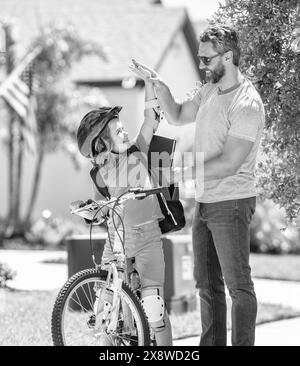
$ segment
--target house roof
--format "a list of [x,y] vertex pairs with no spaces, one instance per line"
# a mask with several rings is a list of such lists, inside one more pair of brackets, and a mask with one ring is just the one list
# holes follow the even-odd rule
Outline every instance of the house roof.
[[183,31],[196,63],[197,41],[192,25],[184,8],[165,8],[159,4],[154,4],[149,0],[53,0],[49,1],[33,0],[0,0],[1,17],[13,17],[18,28],[19,38],[22,37],[21,44],[25,48],[39,31],[41,27],[51,23],[71,24],[75,26],[80,36],[88,40],[95,41],[102,45],[107,54],[108,61],[106,63],[97,56],[86,56],[73,71],[73,78],[78,82],[105,83],[114,83],[132,75],[128,67],[132,57],[158,70],[164,56],[173,39],[179,31]]

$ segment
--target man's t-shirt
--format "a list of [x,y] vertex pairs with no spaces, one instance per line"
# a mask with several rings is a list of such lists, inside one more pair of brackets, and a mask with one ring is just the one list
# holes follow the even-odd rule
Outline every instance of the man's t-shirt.
[[258,93],[250,81],[244,78],[240,85],[223,92],[214,84],[205,84],[191,99],[197,108],[194,148],[194,153],[199,152],[204,152],[204,162],[216,157],[222,153],[227,137],[231,136],[251,141],[253,142],[252,149],[236,173],[237,174],[220,179],[205,181],[203,186],[203,181],[196,180],[196,190],[195,197],[196,201],[207,203],[251,197],[256,195],[255,184],[255,174],[256,158],[265,120],[264,107],[262,101]]

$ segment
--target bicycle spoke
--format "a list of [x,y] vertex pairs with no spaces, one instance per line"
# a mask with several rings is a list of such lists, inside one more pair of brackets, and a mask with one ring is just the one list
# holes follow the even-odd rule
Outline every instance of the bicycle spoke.
[[[93,298],[90,287],[90,283],[87,283],[88,288],[91,300]],[[96,295],[95,293],[95,297],[96,299]],[[93,307],[92,306],[92,308],[93,308]]]
[[85,296],[87,299],[91,307],[91,309],[93,309],[93,305],[87,295],[85,290],[84,289],[84,284],[82,287],[82,291],[84,292]]
[[81,307],[81,309],[90,314],[92,314],[94,313],[84,307],[81,303],[81,302],[77,294],[77,291],[73,292],[75,293],[78,300],[77,302],[72,296],[71,299],[72,300],[76,303]]

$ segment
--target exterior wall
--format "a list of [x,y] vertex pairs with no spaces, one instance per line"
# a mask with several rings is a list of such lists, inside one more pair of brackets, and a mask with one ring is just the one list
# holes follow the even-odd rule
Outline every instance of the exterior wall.
[[[70,158],[61,152],[57,152],[46,156],[43,168],[39,193],[33,216],[35,218],[39,218],[43,210],[47,209],[51,211],[54,216],[62,216],[67,218],[71,218],[68,207],[70,202],[78,199],[89,199],[92,195],[92,190],[89,176],[90,164],[86,159],[80,157],[81,169],[76,170]],[[162,78],[166,81],[174,95],[180,98],[184,98],[186,92],[194,86],[198,76],[183,34],[179,34],[174,41],[173,45],[165,56],[164,61],[160,68],[159,72]],[[122,105],[121,118],[132,139],[135,136],[143,120],[143,110],[144,92],[143,88],[136,88],[128,89],[111,87],[103,88],[103,93],[111,104]],[[0,218],[7,212],[7,154],[4,146],[0,143],[0,165],[1,169],[0,178]],[[22,190],[23,202],[27,202],[29,198],[33,169],[33,157],[26,154],[25,159],[24,173]],[[180,128],[168,125],[166,121],[159,127],[158,134],[165,136],[178,138],[183,135],[189,130],[189,137],[193,129],[193,125]]]
[[[191,89],[195,87],[197,79],[199,80],[198,72],[194,64],[190,51],[182,33],[181,33],[173,40],[173,45],[166,57],[162,66],[159,71],[160,74],[169,87],[174,97],[179,100],[184,100]],[[186,151],[193,142],[194,134],[194,123],[179,127],[169,125],[166,120],[159,126],[157,133],[163,136],[174,138],[177,140],[177,151]]]

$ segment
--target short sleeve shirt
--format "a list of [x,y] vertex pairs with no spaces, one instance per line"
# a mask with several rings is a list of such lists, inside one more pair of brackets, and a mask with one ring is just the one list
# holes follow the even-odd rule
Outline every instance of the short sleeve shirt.
[[[147,161],[148,146],[143,138],[142,134],[139,134],[134,141],[134,144],[137,149],[128,155],[127,152],[120,154],[111,154],[111,159],[101,170],[102,177],[109,191],[111,197],[116,197],[125,192],[131,187],[137,187],[150,188],[151,186],[148,172]],[[151,195],[142,200],[129,200],[124,203],[124,213],[123,217],[125,226],[128,227],[136,226],[159,219],[163,218],[156,195]]]
[[196,117],[196,124],[194,146],[194,155],[198,152],[203,153],[204,158],[204,162],[216,157],[222,153],[227,137],[232,136],[254,142],[250,152],[238,170],[234,175],[219,179],[206,181],[196,180],[196,201],[207,203],[234,199],[238,199],[250,197],[256,195],[255,184],[255,173],[256,159],[265,120],[264,106],[258,93],[250,81],[244,78],[240,85],[230,89],[223,93],[219,89],[217,85],[209,83],[204,85],[193,97],[191,100],[198,109]]

